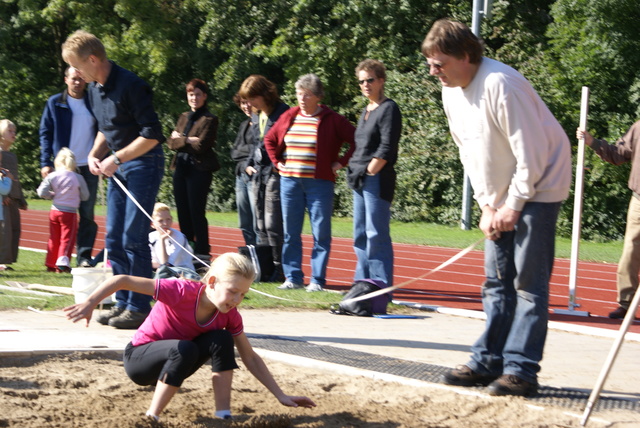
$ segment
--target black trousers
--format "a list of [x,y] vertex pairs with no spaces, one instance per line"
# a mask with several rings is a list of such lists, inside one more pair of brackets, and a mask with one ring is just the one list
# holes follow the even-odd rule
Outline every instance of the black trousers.
[[193,341],[185,340],[161,340],[134,347],[130,342],[125,348],[123,361],[126,373],[133,382],[139,385],[155,385],[159,379],[164,383],[176,387],[181,387],[183,381],[194,373],[211,357],[212,372],[221,372],[239,368],[235,361],[233,336],[226,330],[214,330],[197,337]]

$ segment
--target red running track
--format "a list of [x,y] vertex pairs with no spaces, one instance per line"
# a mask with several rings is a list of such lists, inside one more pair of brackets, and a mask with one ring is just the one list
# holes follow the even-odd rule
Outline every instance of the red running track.
[[[395,284],[407,283],[405,287],[394,292],[394,299],[421,304],[482,311],[481,286],[483,279],[483,255],[481,251],[472,251],[444,269],[425,278],[418,278],[461,251],[456,249],[418,245],[400,244],[394,243],[395,271]],[[618,329],[622,321],[609,319],[605,316],[616,307],[616,264],[580,262],[578,266],[577,291],[577,301],[581,306],[576,310],[589,312],[591,316],[587,317],[551,313],[551,320],[602,328]],[[334,237],[327,273],[327,288],[345,291],[351,284],[356,263],[351,239]],[[21,247],[45,250],[48,237],[48,212],[36,210],[22,211],[22,228]],[[569,280],[569,260],[557,258],[550,285],[550,310],[568,310]],[[237,251],[237,247],[243,245],[242,235],[237,228],[210,227],[211,252],[214,257],[224,252]],[[310,273],[309,261],[312,243],[312,238],[306,234],[303,238],[303,267],[306,274]],[[98,217],[99,231],[95,248],[102,248],[104,244],[104,217]],[[636,321],[629,331],[640,334],[640,322]]]

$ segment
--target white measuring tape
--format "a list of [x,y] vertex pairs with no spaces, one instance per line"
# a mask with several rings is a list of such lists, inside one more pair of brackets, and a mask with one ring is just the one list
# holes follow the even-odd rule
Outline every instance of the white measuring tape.
[[[398,285],[381,289],[377,291],[342,301],[341,303],[350,303],[369,299],[386,294],[398,289],[403,288],[419,279],[425,278],[443,269],[463,257],[471,251],[485,239],[484,237],[469,246],[459,252],[435,268],[418,277],[406,281]],[[153,219],[143,208],[131,193],[125,187],[115,175],[111,177],[120,187],[125,193],[150,220],[153,224]],[[275,299],[298,303],[313,304],[317,304],[322,302],[316,302],[295,300],[277,296],[250,288],[250,290],[262,295]],[[158,230],[168,236],[171,240],[195,259],[204,265],[209,267],[208,263],[200,259],[189,250],[183,246],[169,234],[161,229]]]

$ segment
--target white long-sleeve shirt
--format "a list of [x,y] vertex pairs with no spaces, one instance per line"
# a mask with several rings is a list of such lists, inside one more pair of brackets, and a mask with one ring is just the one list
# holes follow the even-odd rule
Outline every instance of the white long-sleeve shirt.
[[442,94],[443,103],[452,136],[459,149],[461,160],[474,188],[474,197],[482,208],[485,204],[497,209],[504,204],[517,211],[521,211],[527,201],[544,202],[560,202],[568,196],[571,180],[571,156],[570,143],[565,132],[531,85],[520,73],[508,66],[484,56],[476,74],[467,87],[443,87]]

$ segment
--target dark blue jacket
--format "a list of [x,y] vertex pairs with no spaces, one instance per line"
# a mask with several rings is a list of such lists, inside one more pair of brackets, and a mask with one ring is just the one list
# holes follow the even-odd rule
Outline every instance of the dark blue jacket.
[[[54,167],[53,158],[62,147],[68,147],[69,145],[72,126],[72,119],[73,115],[68,103],[68,92],[66,89],[61,93],[51,96],[46,103],[41,120],[39,133],[40,137],[40,160],[41,168],[47,166]],[[84,101],[86,106],[91,113],[91,109],[87,95],[85,92]],[[97,125],[94,125],[94,132],[97,133]]]

